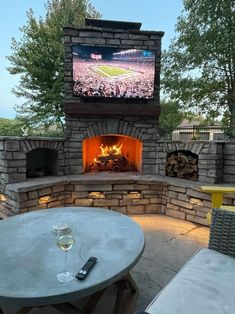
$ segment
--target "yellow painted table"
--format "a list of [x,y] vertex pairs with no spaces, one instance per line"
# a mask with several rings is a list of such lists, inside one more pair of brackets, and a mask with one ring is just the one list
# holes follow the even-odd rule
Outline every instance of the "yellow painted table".
[[[222,205],[223,203],[223,198],[224,194],[231,193],[235,193],[235,185],[234,187],[224,186],[219,186],[216,185],[212,186],[201,186],[201,190],[204,192],[211,193],[212,195],[212,208],[219,208],[221,207],[227,210],[230,210],[235,211],[235,206],[230,206]],[[211,221],[211,213],[210,211],[207,215],[207,218],[210,224]]]

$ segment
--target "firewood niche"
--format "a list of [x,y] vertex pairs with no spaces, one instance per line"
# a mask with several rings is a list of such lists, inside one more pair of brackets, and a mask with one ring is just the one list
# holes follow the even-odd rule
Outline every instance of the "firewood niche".
[[175,151],[168,154],[166,162],[166,174],[167,176],[176,177],[189,180],[196,181],[198,180],[198,156],[195,154],[189,151],[183,150],[178,150],[180,151]]

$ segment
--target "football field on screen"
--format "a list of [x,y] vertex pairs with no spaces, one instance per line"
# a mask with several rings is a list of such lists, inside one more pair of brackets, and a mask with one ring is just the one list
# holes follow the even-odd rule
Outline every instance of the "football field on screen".
[[129,75],[134,74],[134,72],[130,70],[123,68],[115,66],[111,66],[101,65],[99,66],[95,66],[94,69],[96,72],[105,77],[116,78],[120,76]]

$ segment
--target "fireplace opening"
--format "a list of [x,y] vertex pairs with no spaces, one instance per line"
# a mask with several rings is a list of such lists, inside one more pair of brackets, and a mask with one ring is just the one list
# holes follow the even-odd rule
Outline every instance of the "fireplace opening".
[[189,151],[185,150],[178,150],[180,151],[175,151],[170,153],[167,155],[166,164],[166,174],[167,176],[176,177],[189,180],[196,181],[198,180],[198,156],[195,154]]
[[50,149],[39,148],[31,151],[27,153],[26,160],[26,177],[29,178],[34,178],[48,176],[52,175],[53,176],[58,175],[58,153],[56,150]]
[[101,172],[103,171],[120,172],[136,171],[141,172],[142,170],[142,144],[140,140],[126,136],[116,135],[106,135],[102,136],[99,136],[83,140],[83,168],[84,172]]

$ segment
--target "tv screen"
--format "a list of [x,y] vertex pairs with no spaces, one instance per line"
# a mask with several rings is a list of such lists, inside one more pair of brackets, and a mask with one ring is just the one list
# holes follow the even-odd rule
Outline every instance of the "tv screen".
[[123,49],[107,47],[96,47],[73,45],[73,93],[75,96],[88,97],[101,97],[122,98],[149,99],[153,98],[154,90],[155,62],[155,52],[150,50],[128,49]]

